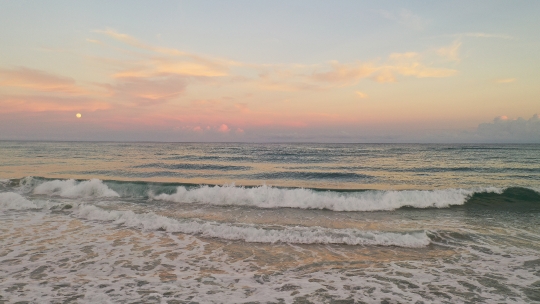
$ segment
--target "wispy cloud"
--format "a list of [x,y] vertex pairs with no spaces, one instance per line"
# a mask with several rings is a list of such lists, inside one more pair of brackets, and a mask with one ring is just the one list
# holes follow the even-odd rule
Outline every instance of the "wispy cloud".
[[455,34],[452,36],[461,37],[467,37],[486,38],[491,38],[506,39],[510,39],[508,40],[514,39],[512,36],[504,34],[482,33],[484,32],[470,32],[466,33],[461,33]]
[[129,35],[117,32],[110,29],[95,32],[100,33],[139,50],[150,51],[150,56],[143,56],[144,60],[137,62],[137,66],[132,69],[121,71],[113,76],[118,77],[146,77],[167,74],[175,74],[189,76],[203,76],[207,77],[224,76],[228,75],[228,71],[231,66],[240,65],[240,63],[230,60],[200,55],[182,51],[176,49],[153,46],[145,43]]
[[500,84],[504,84],[516,82],[518,80],[515,78],[505,78],[501,79],[496,79],[495,82]]
[[[392,53],[385,58],[348,62],[332,61],[308,64],[254,64],[192,53],[150,45],[134,37],[111,30],[94,32],[87,42],[100,49],[100,56],[91,58],[95,62],[103,65],[103,81],[84,87],[78,85],[74,79],[28,68],[0,69],[0,86],[22,88],[11,90],[9,96],[2,96],[3,112],[24,111],[25,107],[37,111],[101,111],[107,118],[107,126],[121,129],[134,124],[153,125],[159,127],[182,124],[191,126],[192,131],[199,125],[201,132],[209,124],[216,133],[227,117],[226,125],[229,131],[221,130],[225,133],[233,133],[239,127],[258,125],[283,125],[299,127],[315,122],[336,122],[344,119],[335,113],[309,112],[292,110],[296,105],[272,105],[272,100],[295,99],[305,93],[316,91],[322,94],[332,94],[332,90],[356,86],[360,81],[397,82],[406,77],[422,78],[454,76],[458,71],[444,67],[445,61],[427,63],[425,52]],[[253,103],[253,94],[257,94],[265,89],[264,97]],[[367,94],[357,91],[355,98],[368,98]],[[60,98],[49,98],[44,95],[56,96]],[[27,91],[19,96],[14,93]]]
[[423,63],[423,55],[415,52],[409,52],[407,53],[396,53],[390,54],[385,62],[374,61],[368,62],[363,62],[341,63],[337,61],[332,61],[327,64],[322,64],[315,66],[306,67],[302,69],[296,69],[294,73],[288,73],[286,77],[277,77],[277,74],[268,73],[264,75],[264,80],[267,85],[271,79],[274,85],[267,88],[274,90],[327,90],[335,88],[351,86],[355,85],[363,79],[370,79],[379,83],[398,82],[398,76],[406,76],[420,78],[440,78],[454,76],[457,72],[457,70],[439,67],[433,67]]
[[66,111],[77,112],[104,110],[108,109],[111,107],[109,103],[86,97],[74,96],[70,97],[66,97],[34,95],[0,95],[0,113],[27,112],[49,112],[47,111],[62,112]]
[[453,69],[432,67],[422,63],[423,55],[415,52],[410,52],[408,53],[394,53],[390,55],[388,63],[389,65],[384,68],[386,69],[405,76],[413,76],[419,78],[440,78],[453,76],[458,72]]
[[460,61],[459,55],[459,51],[462,44],[462,42],[458,40],[455,40],[450,46],[439,48],[437,51],[438,54],[443,57],[449,60],[454,61]]
[[112,96],[118,99],[133,102],[139,105],[155,105],[176,97],[183,93],[187,85],[187,81],[183,76],[173,75],[175,76],[157,77],[146,78],[136,77],[125,77],[113,84],[104,84],[103,87],[109,89],[112,94]]
[[357,91],[355,92],[357,97],[363,99],[368,98],[368,95],[366,93],[359,91]]
[[[422,63],[422,56],[416,53],[391,54],[386,62],[381,63],[380,60],[360,61],[349,63],[341,63],[337,61],[309,65],[295,64],[254,64],[194,54],[174,49],[152,46],[130,36],[109,29],[97,32],[136,49],[143,51],[131,64],[124,62],[119,63],[120,70],[111,76],[121,83],[130,79],[150,79],[156,77],[169,77],[173,75],[206,79],[213,79],[214,83],[224,85],[241,82],[254,85],[253,90],[263,90],[288,92],[326,90],[338,87],[352,86],[362,79],[371,79],[378,82],[396,82],[398,75],[421,78],[434,77],[448,77],[454,75],[457,71],[451,69],[428,66]],[[400,15],[403,20],[413,20],[414,15],[404,9]],[[449,56],[456,56],[449,52]]]
[[421,30],[425,28],[425,27],[429,22],[425,19],[415,14],[411,11],[406,9],[402,9],[399,13],[394,12],[390,12],[385,10],[378,10],[381,16],[385,18],[396,22],[409,28],[417,30]]
[[338,82],[343,84],[342,85],[352,84],[358,80],[358,79],[365,78],[374,73],[378,68],[372,64],[368,63],[360,63],[360,62],[348,64],[342,64],[336,61],[332,61],[330,64],[330,70],[326,72],[317,72],[312,75],[312,79],[318,81],[330,83],[334,83]]
[[56,75],[42,71],[23,67],[12,69],[0,69],[0,86],[7,87],[19,87],[42,92],[56,92],[73,95],[82,95],[90,93],[87,90],[77,85],[74,79]]

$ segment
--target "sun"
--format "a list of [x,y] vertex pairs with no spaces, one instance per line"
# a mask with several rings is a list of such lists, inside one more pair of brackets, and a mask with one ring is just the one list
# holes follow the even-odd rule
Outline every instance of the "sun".
[[82,117],[81,113],[77,113],[76,116],[77,118],[81,118]]

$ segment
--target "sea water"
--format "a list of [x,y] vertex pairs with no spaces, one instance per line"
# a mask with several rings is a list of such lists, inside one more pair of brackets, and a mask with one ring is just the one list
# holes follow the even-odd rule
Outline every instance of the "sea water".
[[56,142],[20,142],[0,141],[0,302],[59,303],[63,302],[98,303],[530,303],[540,302],[540,145],[298,144],[110,143]]

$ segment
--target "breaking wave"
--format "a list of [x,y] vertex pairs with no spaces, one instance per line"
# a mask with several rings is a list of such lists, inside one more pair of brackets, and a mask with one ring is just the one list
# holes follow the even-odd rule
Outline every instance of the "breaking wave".
[[184,220],[168,218],[151,212],[147,213],[137,214],[131,211],[109,211],[90,205],[82,205],[75,212],[79,217],[91,220],[110,221],[116,224],[147,230],[163,230],[169,232],[176,232],[199,235],[203,237],[219,238],[229,240],[239,240],[247,242],[266,243],[321,244],[373,245],[384,246],[394,246],[415,248],[424,247],[430,244],[430,240],[425,231],[404,233],[369,231],[363,231],[356,229],[334,229],[319,227],[283,227],[283,229],[267,229],[261,226],[245,225],[237,225],[197,220]]
[[0,193],[0,210],[13,210],[46,209],[61,207],[61,209],[72,209],[75,216],[88,220],[113,222],[118,225],[145,230],[175,232],[197,235],[204,237],[259,243],[325,244],[365,245],[370,246],[394,246],[414,248],[424,247],[430,244],[430,239],[425,231],[418,231],[401,233],[395,232],[365,231],[354,229],[336,229],[320,227],[284,226],[279,228],[248,224],[241,224],[223,223],[193,219],[173,219],[150,212],[144,213],[136,213],[130,210],[123,211],[115,210],[105,210],[96,206],[82,203],[75,203],[71,205],[46,201],[31,201],[14,192]]
[[112,190],[99,179],[93,179],[86,181],[78,182],[73,179],[67,180],[59,180],[47,181],[39,185],[33,189],[33,193],[36,194],[55,195],[63,197],[119,197],[119,194]]
[[54,208],[60,206],[65,206],[64,204],[60,203],[40,200],[32,201],[29,200],[17,193],[11,192],[0,192],[0,211],[7,210],[17,210],[40,209],[45,209]]
[[34,209],[41,208],[31,201],[28,200],[19,194],[12,192],[4,192],[0,194],[0,210],[17,210]]
[[277,208],[324,209],[336,211],[366,211],[395,210],[403,207],[424,208],[444,208],[456,205],[463,205],[474,193],[485,192],[502,193],[503,189],[489,188],[473,190],[459,189],[432,190],[428,191],[418,190],[386,191],[337,192],[333,191],[322,192],[309,189],[284,189],[264,186],[249,188],[230,186],[204,186],[188,190],[185,186],[179,186],[175,194],[161,194],[153,197],[153,199],[184,203],[205,203],[215,205],[228,205],[251,206],[262,208]]
[[81,181],[73,180],[53,180],[28,177],[20,180],[12,180],[4,185],[20,185],[13,192],[72,198],[125,198],[146,199],[184,204],[205,204],[221,206],[243,206],[259,208],[281,208],[320,209],[336,211],[388,211],[404,208],[447,208],[455,206],[486,207],[509,207],[510,202],[514,208],[518,202],[524,209],[531,208],[536,209],[540,208],[540,193],[538,188],[522,188],[518,187],[502,188],[491,187],[471,189],[402,190],[398,191],[388,190],[370,190],[356,191],[322,190],[299,188],[281,188],[269,186],[243,187],[232,185],[220,186],[141,182],[107,181],[96,179]]

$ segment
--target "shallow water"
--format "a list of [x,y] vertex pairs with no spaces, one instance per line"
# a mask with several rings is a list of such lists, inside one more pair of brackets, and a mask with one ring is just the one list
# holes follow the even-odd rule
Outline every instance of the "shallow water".
[[58,143],[0,142],[0,294],[0,302],[56,303],[69,301],[85,303],[248,303],[351,303],[355,302],[422,303],[530,303],[540,300],[540,175],[539,146],[401,145],[292,145]]

